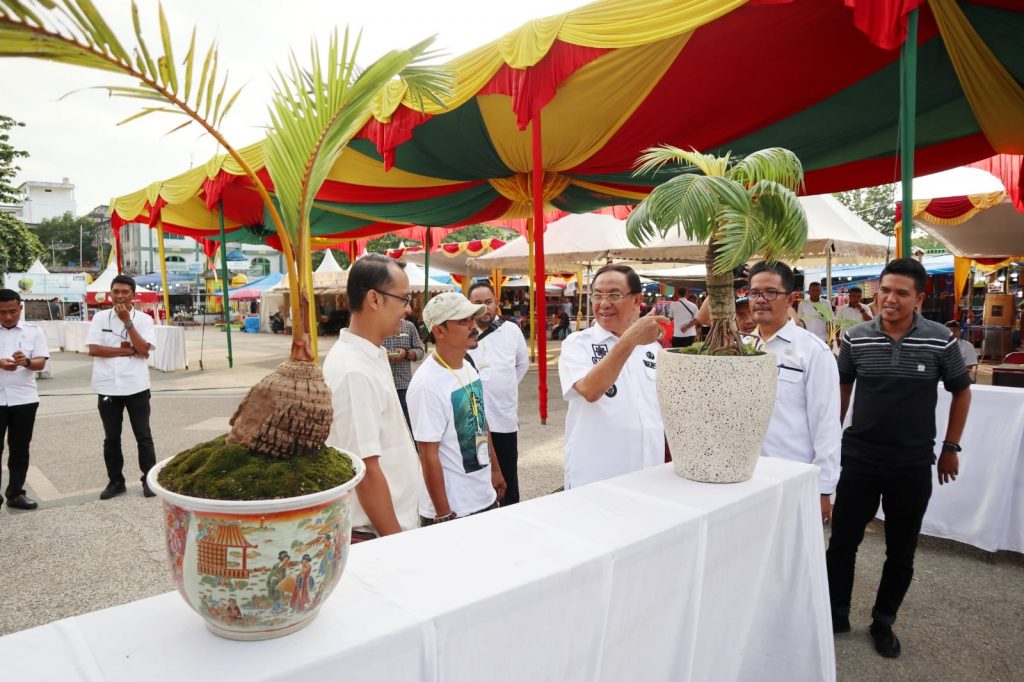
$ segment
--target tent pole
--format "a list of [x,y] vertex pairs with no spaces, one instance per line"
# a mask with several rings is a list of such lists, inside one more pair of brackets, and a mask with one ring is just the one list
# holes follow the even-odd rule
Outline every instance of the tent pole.
[[165,320],[165,324],[171,325],[167,274],[162,217],[158,217],[156,226],[158,239],[158,252],[160,260],[161,270],[160,268],[162,286]]
[[577,270],[577,308],[576,323],[577,329],[581,328],[583,309],[582,305],[583,287],[583,273],[582,268]]
[[121,228],[113,229],[114,235],[114,247],[116,258],[117,268],[118,274],[122,274],[123,270],[122,245],[121,238]]
[[424,283],[423,296],[424,308],[428,300],[430,278],[429,277],[430,256],[431,244],[430,233],[429,228],[426,228],[424,242],[425,249],[424,260]]
[[233,360],[228,285],[228,276],[226,240],[224,225],[224,219],[223,202],[221,199],[218,203],[219,233],[221,245],[220,249],[221,255],[222,283],[222,299],[223,309],[226,325],[228,361],[229,368],[233,368]]
[[535,290],[534,286],[535,274],[534,245],[534,220],[531,216],[527,221],[528,259],[529,263],[528,272],[528,281],[529,285],[528,289],[529,311],[530,327],[531,331],[530,338],[530,362],[536,361],[536,352],[537,328],[535,312]]
[[901,238],[898,244],[898,256],[902,258],[912,257],[913,207],[913,192],[916,108],[916,80],[919,10],[915,9],[907,17],[907,35],[903,47],[901,61],[901,93],[900,129],[902,185],[902,205],[903,209]]
[[[531,122],[533,169],[532,178],[533,194],[532,198],[536,265],[534,274],[537,304],[537,322],[546,321],[546,299],[544,249],[544,215],[542,142],[540,112],[533,115]],[[542,426],[547,423],[547,381],[546,324],[538,324],[538,403]]]
[[829,243],[826,247],[826,300],[829,305],[832,305],[832,268],[833,248],[833,244]]

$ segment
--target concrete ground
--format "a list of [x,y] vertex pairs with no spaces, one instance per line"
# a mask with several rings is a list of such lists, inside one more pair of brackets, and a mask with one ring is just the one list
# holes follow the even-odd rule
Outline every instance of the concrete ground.
[[[41,404],[32,449],[28,493],[41,503],[37,511],[0,510],[0,571],[5,586],[0,592],[0,635],[173,590],[166,566],[158,500],[142,498],[139,482],[130,483],[128,495],[100,502],[97,495],[106,482],[102,459],[102,429],[90,387],[91,358],[61,352],[53,357],[54,379],[40,381]],[[836,637],[839,680],[1021,680],[1024,669],[1024,555],[1006,552],[992,555],[952,541],[923,538],[919,549],[916,575],[896,629],[905,648],[901,659],[886,661],[875,654],[865,630],[884,555],[883,525],[877,521],[870,526],[861,550],[854,600],[853,633]],[[227,369],[225,334],[208,328],[186,331],[190,370],[167,374],[153,372],[152,424],[159,460],[227,430],[227,422],[246,389],[277,365],[287,354],[289,339],[283,336],[233,334],[235,367]],[[542,426],[537,415],[537,371],[531,368],[521,388],[520,478],[524,500],[550,493],[562,485],[562,456],[565,410],[554,365],[550,365],[548,422]],[[126,478],[134,478],[135,448],[126,422]],[[557,362],[558,343],[549,352],[549,364]],[[320,344],[324,355],[333,339]]]

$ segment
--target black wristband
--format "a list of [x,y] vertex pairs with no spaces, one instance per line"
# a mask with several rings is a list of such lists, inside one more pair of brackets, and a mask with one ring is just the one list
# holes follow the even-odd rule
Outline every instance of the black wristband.
[[962,451],[962,447],[957,443],[952,442],[948,441],[943,441],[942,446],[942,451],[950,451],[958,453]]

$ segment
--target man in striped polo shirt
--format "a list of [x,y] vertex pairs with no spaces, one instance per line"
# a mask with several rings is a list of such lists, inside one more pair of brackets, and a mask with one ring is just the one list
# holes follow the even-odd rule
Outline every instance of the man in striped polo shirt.
[[873,611],[870,631],[877,653],[890,659],[899,656],[902,647],[891,626],[911,582],[917,539],[932,490],[931,468],[935,461],[935,414],[939,379],[952,396],[947,429],[936,468],[939,485],[955,480],[958,473],[959,442],[968,415],[971,383],[955,340],[943,325],[922,318],[916,309],[923,300],[927,274],[921,263],[909,258],[891,261],[881,273],[878,292],[879,314],[874,320],[854,326],[844,335],[839,360],[841,415],[844,419],[855,383],[857,388],[851,426],[842,434],[842,469],[832,516],[832,532],[826,557],[834,633],[850,632],[849,614],[857,548],[881,501],[885,517],[886,557]]

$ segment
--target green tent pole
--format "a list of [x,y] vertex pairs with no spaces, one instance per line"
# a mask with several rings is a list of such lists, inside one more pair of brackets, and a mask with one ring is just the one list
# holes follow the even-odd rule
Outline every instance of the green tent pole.
[[222,290],[222,300],[226,325],[228,360],[229,368],[233,368],[233,361],[228,286],[228,280],[227,253],[226,255],[227,246],[224,225],[224,220],[223,203],[218,201],[219,231],[221,246]]
[[900,132],[902,183],[902,225],[900,249],[900,257],[912,257],[913,205],[913,190],[916,110],[916,73],[919,11],[915,9],[908,15],[907,34],[902,53]]
[[430,255],[431,244],[429,228],[425,228],[425,233],[426,231],[424,242],[425,248],[424,263],[424,279],[423,302],[425,307],[428,299],[430,278],[429,277]]

